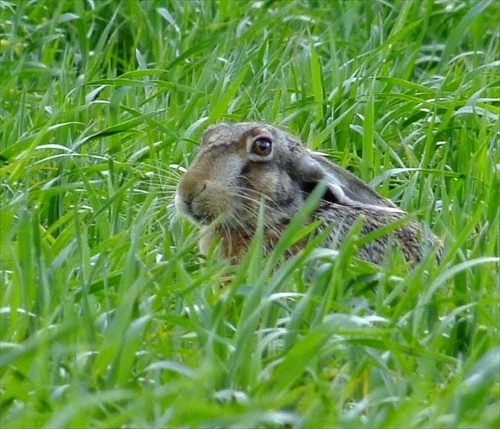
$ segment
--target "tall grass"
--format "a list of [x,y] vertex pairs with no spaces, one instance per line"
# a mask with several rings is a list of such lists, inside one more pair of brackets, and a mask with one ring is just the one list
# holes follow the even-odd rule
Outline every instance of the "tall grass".
[[[498,3],[494,1],[305,1],[32,1],[0,2],[1,107],[0,138],[1,305],[0,380],[2,428],[159,427],[216,427],[491,428],[500,424],[499,187],[500,96]],[[299,218],[271,255],[262,256],[258,236],[243,263],[235,268],[216,258],[199,259],[194,228],[174,215],[172,204],[175,183],[195,152],[202,131],[213,122],[248,119],[269,122],[299,135],[310,148],[324,151],[334,161],[370,183],[444,238],[444,259],[437,267],[430,258],[412,269],[393,255],[380,267],[355,259],[356,230],[339,251],[322,249],[319,236],[300,254],[286,261],[282,253],[304,230]]]

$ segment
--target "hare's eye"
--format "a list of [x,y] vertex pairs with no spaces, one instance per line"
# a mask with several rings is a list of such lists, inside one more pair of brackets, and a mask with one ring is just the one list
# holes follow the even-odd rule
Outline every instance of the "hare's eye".
[[272,150],[272,141],[267,138],[259,138],[253,142],[251,150],[254,154],[261,156],[266,156],[270,154]]

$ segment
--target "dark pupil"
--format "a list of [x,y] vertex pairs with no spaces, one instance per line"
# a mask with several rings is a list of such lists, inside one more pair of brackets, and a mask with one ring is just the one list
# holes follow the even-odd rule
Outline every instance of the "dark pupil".
[[265,155],[269,153],[271,148],[271,142],[265,139],[259,139],[255,142],[254,147],[254,149],[257,154]]

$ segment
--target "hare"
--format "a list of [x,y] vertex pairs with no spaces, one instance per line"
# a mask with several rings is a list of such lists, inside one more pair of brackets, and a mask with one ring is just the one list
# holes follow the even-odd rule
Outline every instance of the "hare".
[[[365,234],[404,218],[407,214],[389,200],[384,198],[355,176],[316,153],[310,151],[303,146],[298,139],[273,126],[259,123],[246,122],[242,123],[222,123],[209,127],[203,135],[201,149],[177,185],[175,201],[176,210],[204,228],[200,244],[200,253],[207,253],[216,236],[220,241],[222,256],[237,262],[248,248],[257,226],[259,208],[264,204],[264,243],[267,250],[271,250],[293,217],[303,206],[308,196],[319,183],[324,183],[326,188],[322,199],[313,213],[312,220],[320,220],[323,226],[334,225],[327,246],[334,247],[340,245],[352,226],[360,216],[364,217],[361,234]],[[439,240],[434,234],[426,234],[426,240],[419,222],[409,220],[390,233],[365,244],[358,249],[357,257],[376,263],[381,263],[388,246],[400,248],[406,260],[416,263],[423,258],[423,240],[427,246],[439,246]],[[296,253],[305,243],[297,243],[290,253]]]

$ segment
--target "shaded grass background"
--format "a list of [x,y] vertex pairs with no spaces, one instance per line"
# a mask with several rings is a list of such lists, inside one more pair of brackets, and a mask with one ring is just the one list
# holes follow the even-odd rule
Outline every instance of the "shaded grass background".
[[[367,427],[493,427],[499,423],[499,209],[499,4],[494,1],[219,1],[88,1],[0,2],[1,89],[0,155],[1,159],[1,427]],[[314,241],[302,254],[277,266],[284,249],[301,233],[300,222],[284,236],[276,252],[263,259],[257,242],[241,267],[231,268],[215,258],[201,263],[196,254],[196,235],[191,226],[174,218],[171,204],[176,180],[193,155],[204,127],[216,121],[250,119],[280,125],[372,184],[442,236],[445,244],[444,262],[437,267],[427,260],[411,271],[395,256],[379,268],[353,259],[357,231],[339,252],[321,250]]]

